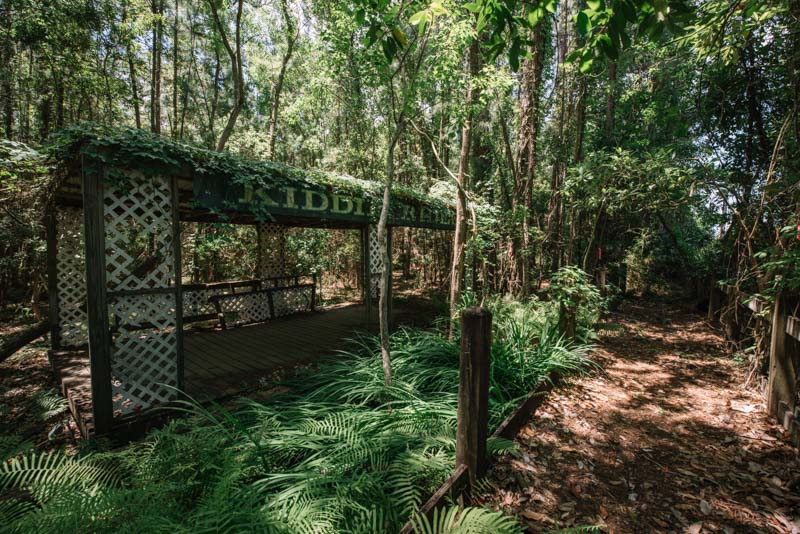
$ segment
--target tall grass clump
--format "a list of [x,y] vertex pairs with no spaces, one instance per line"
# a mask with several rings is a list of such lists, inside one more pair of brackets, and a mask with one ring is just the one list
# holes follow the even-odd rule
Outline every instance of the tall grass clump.
[[[18,444],[8,443],[0,472],[0,526],[11,532],[185,532],[366,533],[397,532],[454,468],[459,347],[438,333],[403,328],[391,336],[394,376],[391,386],[384,385],[378,341],[374,336],[358,338],[351,349],[284,380],[266,402],[242,399],[235,406],[203,405],[186,398],[179,408],[188,414],[123,450],[73,456],[19,454]],[[503,418],[519,399],[552,373],[562,374],[580,371],[587,365],[584,347],[567,344],[555,334],[552,321],[542,304],[497,300],[489,303],[495,315],[490,399],[493,427]],[[429,521],[415,518],[424,532],[516,532],[520,529],[511,518],[484,509],[453,509]],[[512,445],[498,439],[489,445],[495,453]]]

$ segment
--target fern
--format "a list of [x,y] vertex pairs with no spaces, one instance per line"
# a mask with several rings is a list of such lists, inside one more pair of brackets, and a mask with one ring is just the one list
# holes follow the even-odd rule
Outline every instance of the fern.
[[452,507],[444,509],[435,509],[431,520],[420,514],[414,516],[411,521],[417,534],[520,534],[524,531],[514,518],[501,513],[482,508],[469,508]]
[[[385,387],[376,336],[357,337],[349,351],[284,380],[267,404],[244,399],[235,406],[204,405],[186,396],[178,406],[187,416],[150,433],[146,439],[120,451],[73,457],[60,453],[30,454],[30,446],[13,437],[0,437],[0,523],[13,532],[141,532],[168,533],[257,532],[287,534],[389,533],[398,531],[450,474],[455,462],[459,345],[436,333],[403,328],[391,336],[395,377],[391,387]],[[495,325],[490,397],[491,425],[497,425],[520,400],[551,373],[574,373],[587,369],[586,348],[565,344],[556,333],[548,310],[538,303],[524,304],[499,300],[495,305]],[[451,507],[432,518],[413,517],[421,533],[520,532],[514,519],[485,509]],[[490,455],[515,451],[515,443],[493,438],[487,443]],[[42,394],[40,406],[55,409],[46,395]]]

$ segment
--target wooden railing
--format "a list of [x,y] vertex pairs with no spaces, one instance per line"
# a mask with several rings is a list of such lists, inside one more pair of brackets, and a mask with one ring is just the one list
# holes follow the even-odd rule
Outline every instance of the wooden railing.
[[[709,320],[722,322],[727,337],[732,341],[739,341],[743,333],[744,321],[740,320],[738,309],[742,308],[748,310],[754,314],[755,319],[769,336],[769,373],[766,391],[767,411],[771,415],[791,433],[791,439],[795,446],[800,446],[800,407],[796,402],[798,380],[800,379],[800,318],[789,313],[784,297],[779,295],[772,304],[729,285],[712,289],[708,314]],[[722,314],[723,304],[736,302],[735,313]]]
[[263,289],[296,286],[306,283],[316,284],[316,280],[314,275],[287,275],[289,276],[272,277],[257,279],[195,284],[186,284],[182,285],[183,297],[183,324],[196,322],[214,320],[218,319],[218,312],[210,298],[222,295],[233,295],[253,292]]
[[218,295],[209,298],[214,307],[222,328],[226,329],[230,327],[261,322],[296,313],[314,311],[316,304],[316,284],[299,284],[295,285],[271,287],[243,293]]

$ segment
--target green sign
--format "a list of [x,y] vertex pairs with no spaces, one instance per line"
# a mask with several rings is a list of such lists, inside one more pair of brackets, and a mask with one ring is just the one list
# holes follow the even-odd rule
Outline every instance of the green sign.
[[[284,216],[296,218],[311,218],[323,220],[333,220],[348,221],[365,224],[376,222],[378,213],[371,213],[370,199],[361,195],[345,193],[337,193],[317,188],[308,188],[288,185],[264,188],[241,184],[226,183],[225,181],[206,177],[194,177],[194,192],[195,200],[201,207],[254,214],[266,213],[277,218]],[[401,201],[394,198],[390,218],[390,224],[400,226],[410,226],[451,229],[454,224],[452,210],[434,210],[424,205]]]

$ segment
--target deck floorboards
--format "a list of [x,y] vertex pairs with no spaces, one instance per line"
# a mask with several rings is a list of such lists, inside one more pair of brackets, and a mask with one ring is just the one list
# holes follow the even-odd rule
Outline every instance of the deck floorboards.
[[[364,305],[348,305],[335,308],[289,316],[264,323],[239,327],[227,330],[185,330],[184,336],[185,391],[197,400],[217,399],[234,396],[256,387],[264,380],[270,378],[275,371],[309,363],[322,357],[333,356],[347,345],[347,340],[366,328],[366,313]],[[81,430],[86,435],[92,432],[91,379],[89,369],[89,357],[87,351],[54,351],[51,355],[52,364]]]

